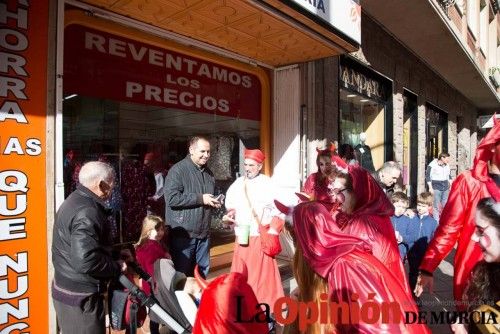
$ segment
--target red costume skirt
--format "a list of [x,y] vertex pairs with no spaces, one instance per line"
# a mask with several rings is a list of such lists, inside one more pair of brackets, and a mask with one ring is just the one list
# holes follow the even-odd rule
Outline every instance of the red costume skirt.
[[277,299],[283,297],[284,293],[280,275],[276,259],[265,254],[261,248],[260,236],[250,236],[248,246],[242,246],[237,243],[235,245],[231,272],[238,272],[248,276],[247,282],[252,288],[256,296],[259,303],[265,303],[269,305],[272,310]]

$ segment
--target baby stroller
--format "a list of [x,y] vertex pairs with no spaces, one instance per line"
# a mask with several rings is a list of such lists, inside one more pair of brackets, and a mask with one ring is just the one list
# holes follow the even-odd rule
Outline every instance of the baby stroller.
[[[154,279],[155,285],[152,290],[154,295],[159,302],[180,325],[191,332],[196,317],[197,307],[194,300],[188,293],[183,290],[187,280],[187,278],[183,273],[175,271],[173,261],[169,259],[158,259],[154,265]],[[154,321],[170,326],[161,319],[155,314],[150,314],[150,318]]]
[[[132,301],[138,305],[148,307],[150,318],[157,322],[166,326],[170,329],[171,333],[188,334],[192,333],[192,322],[196,315],[196,307],[191,298],[191,304],[184,298],[182,293],[176,293],[175,289],[179,287],[186,279],[185,275],[175,271],[171,260],[161,259],[155,262],[155,286],[151,286],[153,292],[149,297],[126,276],[121,274],[119,281],[128,291]],[[122,308],[111,305],[110,310],[112,325],[124,317],[124,313]],[[136,264],[133,263],[128,265],[145,281],[152,285],[152,278]],[[130,334],[135,334],[136,326],[130,324]],[[183,308],[189,311],[188,318],[184,313]],[[176,295],[179,295],[180,301]],[[111,304],[113,303],[113,299],[111,299]]]

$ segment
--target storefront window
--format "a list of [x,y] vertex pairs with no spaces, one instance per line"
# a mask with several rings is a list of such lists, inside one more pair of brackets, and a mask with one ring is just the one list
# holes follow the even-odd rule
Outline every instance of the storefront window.
[[389,96],[390,86],[386,79],[366,68],[350,58],[342,57],[340,63],[340,90],[339,94],[340,120],[340,144],[349,144],[354,148],[356,160],[366,169],[372,172],[380,168],[385,161],[387,148],[386,116],[387,108],[387,96]]
[[[366,168],[372,171],[380,168],[384,161],[384,113],[385,109],[384,104],[378,102],[347,90],[340,89],[340,144],[349,144],[354,148],[360,163]],[[373,167],[371,167],[370,160],[372,160]],[[371,153],[371,158],[366,155]]]
[[187,141],[191,135],[204,135],[211,140],[211,157],[208,164],[216,178],[216,192],[224,193],[237,176],[241,152],[244,147],[259,147],[260,122],[221,116],[209,115],[131,103],[77,96],[64,102],[64,149],[65,153],[64,170],[65,196],[75,189],[79,170],[83,162],[91,160],[101,160],[112,164],[118,177],[118,184],[110,202],[114,215],[112,226],[112,234],[116,242],[121,241],[133,241],[137,239],[141,222],[147,212],[164,216],[164,201],[163,196],[157,200],[153,198],[157,189],[155,174],[161,173],[163,178],[172,165],[185,157],[187,153]]
[[[184,53],[178,48],[149,43],[147,37],[137,36],[130,38],[107,31],[101,31],[81,25],[76,24],[65,27],[64,104],[63,108],[64,168],[65,196],[75,189],[79,170],[82,164],[90,160],[99,160],[108,162],[114,166],[118,180],[116,188],[109,203],[113,212],[109,226],[114,242],[135,242],[139,236],[142,220],[148,212],[164,217],[166,200],[162,197],[161,184],[171,166],[185,157],[188,151],[187,142],[192,135],[202,135],[208,138],[211,144],[211,155],[208,165],[216,177],[216,194],[225,192],[238,175],[244,147],[260,147],[260,139],[262,108],[262,93],[261,78],[254,74],[207,59]],[[213,227],[217,227],[222,212],[214,214]]]

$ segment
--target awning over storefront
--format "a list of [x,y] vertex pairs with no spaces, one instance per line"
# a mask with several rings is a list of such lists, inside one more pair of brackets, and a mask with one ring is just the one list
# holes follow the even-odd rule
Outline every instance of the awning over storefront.
[[354,51],[359,47],[360,38],[361,8],[357,0],[315,0],[311,6],[311,1],[277,1],[273,0],[259,1],[232,0],[87,0],[84,3],[169,31],[179,34],[216,46],[272,66],[280,66],[332,56]]

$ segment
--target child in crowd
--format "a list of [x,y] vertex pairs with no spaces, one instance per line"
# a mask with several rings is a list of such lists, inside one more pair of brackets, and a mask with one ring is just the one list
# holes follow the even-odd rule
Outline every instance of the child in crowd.
[[428,192],[423,192],[417,196],[417,215],[411,221],[407,233],[407,240],[409,245],[409,249],[407,257],[409,265],[409,278],[411,290],[414,290],[417,280],[419,267],[421,263],[429,242],[432,238],[435,231],[438,225],[437,221],[429,214],[433,204],[433,195]]
[[401,258],[404,259],[408,251],[407,233],[411,220],[405,213],[408,208],[409,204],[409,200],[406,194],[399,191],[395,192],[391,195],[391,201],[394,206],[394,216],[391,217],[391,222],[393,226],[395,231]]
[[[171,255],[164,249],[161,243],[165,233],[165,226],[164,221],[160,217],[153,215],[149,215],[144,218],[141,233],[139,240],[135,245],[136,249],[136,258],[138,263],[147,273],[153,277],[154,273],[154,264],[156,260],[163,258],[171,259]],[[151,334],[159,334],[159,324],[153,321],[150,321],[150,330]],[[151,289],[148,283],[143,282],[142,288],[147,295],[151,294]]]

